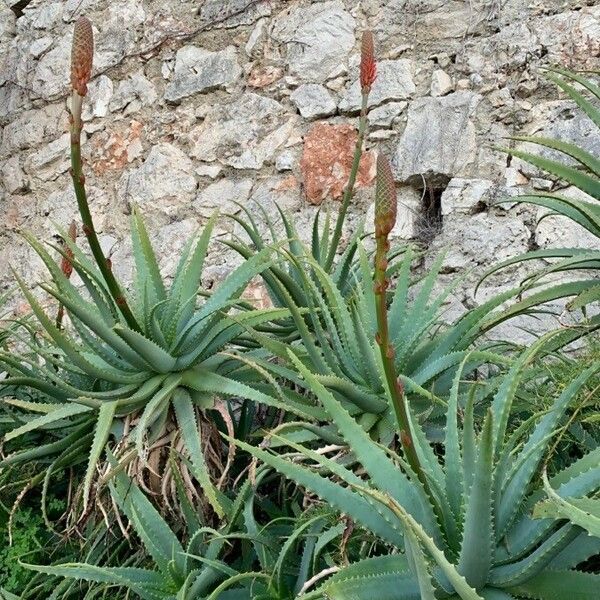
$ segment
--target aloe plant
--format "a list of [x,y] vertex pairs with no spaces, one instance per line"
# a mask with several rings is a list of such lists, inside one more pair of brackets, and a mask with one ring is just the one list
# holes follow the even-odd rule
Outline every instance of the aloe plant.
[[[248,480],[241,485],[226,515],[226,523],[217,530],[201,526],[201,518],[186,499],[186,491],[179,477],[178,489],[184,509],[178,521],[185,523],[185,527],[171,528],[138,487],[123,474],[117,474],[110,484],[111,495],[141,541],[146,554],[146,559],[137,558],[133,566],[109,566],[101,563],[108,558],[104,555],[89,557],[99,559],[94,562],[64,562],[47,566],[26,564],[25,566],[47,577],[64,578],[57,586],[53,598],[65,600],[78,582],[93,582],[91,589],[97,592],[116,586],[124,592],[128,590],[144,600],[234,600],[290,600],[309,583],[316,571],[325,565],[325,555],[331,560],[329,544],[342,535],[343,527],[332,522],[323,511],[305,515],[302,519],[280,516],[271,519],[263,526],[254,513],[270,513],[268,505],[262,506],[257,488],[272,478],[268,470],[260,468],[252,482]],[[286,503],[291,507],[295,502],[288,498]],[[285,534],[285,543],[280,542]]]
[[[143,467],[148,462],[148,448],[174,427],[192,459],[190,467],[217,516],[223,514],[226,500],[212,482],[202,449],[201,421],[206,421],[205,412],[213,408],[216,396],[237,396],[296,411],[305,417],[301,403],[285,404],[244,384],[244,379],[263,379],[248,361],[242,362],[224,350],[243,350],[245,328],[289,317],[287,309],[255,311],[239,298],[249,281],[270,265],[273,249],[263,249],[231,273],[217,289],[208,293],[201,289],[201,277],[211,235],[217,215],[212,216],[201,233],[188,241],[170,286],[162,276],[141,215],[134,209],[131,222],[133,251],[136,269],[133,292],[127,292],[116,278],[99,245],[88,205],[80,155],[81,109],[90,75],[93,47],[91,23],[82,17],[75,25],[72,77],[72,176],[84,230],[92,252],[90,259],[66,232],[61,232],[65,247],[54,247],[63,256],[60,268],[44,245],[26,233],[26,238],[44,262],[53,282],[40,285],[70,317],[72,328],[62,329],[62,316],[55,322],[45,311],[40,301],[16,273],[16,278],[50,344],[33,343],[27,334],[19,339],[32,353],[16,356],[8,350],[0,351],[0,360],[9,377],[1,382],[6,389],[31,388],[41,393],[41,400],[5,399],[16,410],[14,417],[21,422],[4,436],[9,452],[13,441],[40,431],[47,435],[42,444],[38,438],[30,448],[26,442],[0,462],[1,467],[39,459],[51,465],[31,482],[48,481],[53,472],[82,459],[87,461],[82,493],[84,512],[89,506],[98,462],[110,437],[117,439],[123,463],[136,459]],[[69,280],[73,269],[79,277],[84,289],[78,288]]]
[[[355,242],[356,261],[343,261],[330,274],[307,247],[294,238],[294,251],[286,254],[283,262],[290,265],[285,272],[267,268],[261,273],[276,303],[289,309],[291,316],[272,337],[247,329],[258,344],[280,359],[277,363],[257,354],[253,355],[254,360],[275,377],[285,377],[301,390],[307,390],[306,385],[290,367],[288,351],[291,342],[295,354],[315,375],[324,386],[339,398],[353,415],[363,415],[362,422],[378,439],[390,441],[393,433],[394,412],[400,403],[392,401],[396,385],[393,374],[399,379],[403,393],[416,411],[432,413],[428,434],[440,436],[434,418],[443,415],[456,366],[468,355],[465,374],[474,373],[481,364],[493,363],[501,367],[510,365],[513,348],[508,344],[492,344],[485,341],[486,334],[499,324],[536,306],[544,289],[504,309],[503,305],[519,292],[518,287],[496,296],[449,324],[443,322],[442,307],[461,279],[437,292],[433,292],[445,257],[437,256],[428,272],[419,277],[414,277],[413,268],[420,255],[412,246],[393,249],[377,234],[379,250],[373,255],[366,251],[360,239]],[[328,426],[321,427],[317,424],[312,430],[334,442],[335,435]],[[395,188],[390,174],[386,186],[388,203],[396,202]],[[497,383],[493,376],[484,385],[480,382],[475,385],[478,396]],[[581,333],[565,330],[558,337],[565,343]],[[462,405],[473,384],[466,380],[460,391]],[[385,352],[379,346],[381,323],[385,316]],[[260,391],[271,394],[269,382],[258,385]],[[292,389],[284,389],[283,393],[292,400],[297,396]],[[377,180],[378,189],[382,188],[380,168]],[[294,427],[294,422],[285,424],[284,428]],[[374,282],[372,262],[376,273]]]
[[[510,154],[525,161],[576,188],[589,198],[584,200],[569,198],[559,193],[537,193],[511,198],[510,202],[525,203],[540,206],[549,211],[543,218],[558,214],[570,219],[595,236],[600,240],[600,160],[591,153],[570,142],[537,136],[514,136],[515,141],[534,144],[559,153],[565,159],[569,159],[569,163],[513,148],[505,150]],[[593,273],[600,268],[600,251],[589,248],[548,248],[533,251],[511,258],[496,265],[485,274],[482,280],[503,268],[526,261],[541,259],[550,262],[548,266],[539,269],[523,282],[525,289],[554,273],[575,272],[579,271],[585,279],[548,287],[547,294],[553,297],[573,297],[567,307],[572,310],[583,309],[600,300],[600,279]],[[590,119],[600,132],[600,111],[598,105],[600,98],[600,87],[591,79],[567,70],[556,68],[549,70],[547,77],[563,90]],[[596,331],[600,326],[600,319],[592,314],[587,321],[588,331]]]
[[[507,373],[492,400],[479,433],[475,429],[473,401],[466,405],[462,425],[458,397],[463,368],[469,359],[465,357],[455,375],[446,414],[443,458],[426,439],[422,427],[408,406],[413,443],[430,489],[430,494],[403,457],[375,442],[345,408],[295,356],[291,356],[300,375],[322,404],[363,474],[341,461],[280,435],[278,445],[288,447],[305,458],[302,463],[242,442],[236,442],[254,456],[301,485],[375,535],[391,549],[388,555],[370,558],[342,570],[304,599],[379,598],[393,600],[444,597],[460,598],[464,600],[527,598],[550,600],[577,597],[586,600],[596,598],[600,575],[574,570],[578,564],[600,551],[600,538],[587,535],[594,525],[590,516],[575,520],[570,513],[550,513],[541,520],[532,519],[531,509],[546,495],[536,474],[546,458],[553,435],[571,401],[585,383],[600,370],[600,364],[588,368],[559,394],[546,414],[533,416],[512,433],[507,427],[515,394],[531,362],[553,335],[549,334],[524,352]],[[548,482],[553,494],[576,508],[585,501],[569,499],[594,494],[600,487],[600,452],[597,448],[554,475]]]

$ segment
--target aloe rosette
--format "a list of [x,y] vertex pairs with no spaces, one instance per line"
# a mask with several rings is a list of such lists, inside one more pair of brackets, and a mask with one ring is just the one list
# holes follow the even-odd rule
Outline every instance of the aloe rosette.
[[[60,232],[65,246],[55,248],[63,258],[59,267],[47,247],[30,235],[25,236],[50,272],[51,282],[40,287],[58,302],[60,318],[53,322],[39,300],[17,274],[17,280],[47,338],[45,344],[34,343],[28,334],[19,338],[32,351],[19,357],[7,350],[0,352],[0,360],[9,377],[2,382],[5,389],[30,388],[38,391],[35,400],[8,398],[17,426],[5,435],[6,454],[0,465],[15,465],[38,459],[50,466],[34,477],[32,484],[45,480],[46,486],[52,472],[85,459],[88,463],[82,493],[84,510],[89,507],[93,481],[97,479],[97,464],[110,441],[124,462],[148,466],[151,445],[166,437],[181,445],[190,458],[189,467],[215,512],[222,517],[226,499],[213,484],[204,456],[203,423],[218,397],[239,397],[294,411],[305,417],[301,402],[285,402],[261,393],[245,383],[263,377],[248,358],[238,360],[231,352],[241,354],[253,341],[245,335],[247,327],[257,328],[290,316],[287,309],[257,310],[239,298],[250,281],[272,263],[273,247],[261,250],[235,270],[214,290],[207,292],[201,287],[203,269],[216,216],[212,217],[201,232],[186,243],[171,285],[163,278],[142,217],[135,207],[131,221],[135,276],[131,292],[117,280],[110,263],[102,251],[93,222],[85,187],[80,146],[82,104],[91,75],[93,51],[93,33],[90,21],[81,16],[74,26],[71,79],[71,174],[83,228],[92,257],[82,251],[67,232]],[[69,315],[71,327],[62,329],[62,311]],[[82,284],[78,288],[70,279],[73,270]],[[11,453],[13,441],[21,437],[19,449]]]
[[[291,436],[277,436],[278,453],[237,441],[240,446],[373,534],[377,542],[391,549],[387,555],[370,557],[340,570],[317,589],[301,597],[307,600],[379,599],[386,600],[414,600],[444,597],[466,600],[510,600],[514,598],[534,598],[540,600],[596,599],[600,578],[598,574],[576,570],[578,565],[600,551],[597,523],[597,502],[592,498],[600,487],[600,450],[593,450],[547,480],[545,489],[538,474],[563,415],[582,387],[600,370],[600,364],[586,369],[555,397],[550,409],[542,415],[533,415],[512,433],[507,427],[515,395],[533,359],[553,337],[550,333],[524,352],[507,373],[492,400],[479,433],[474,426],[474,402],[467,403],[461,425],[458,392],[466,357],[456,372],[445,418],[444,457],[439,456],[424,434],[422,427],[411,411],[410,417],[415,449],[428,482],[429,492],[403,457],[375,442],[341,404],[298,359],[292,357],[299,373],[327,411],[354,461],[327,458],[327,451],[296,442]],[[290,459],[280,452],[287,446],[292,452]]]

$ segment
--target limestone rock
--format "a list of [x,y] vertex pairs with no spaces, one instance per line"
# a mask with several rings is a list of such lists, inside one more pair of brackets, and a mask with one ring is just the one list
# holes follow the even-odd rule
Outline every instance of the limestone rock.
[[193,164],[187,155],[173,145],[164,143],[152,147],[145,162],[138,168],[124,174],[121,178],[119,184],[120,192],[119,197],[124,201],[142,206],[148,206],[167,215],[176,213],[177,209],[188,204],[196,191],[197,183],[193,174]]
[[314,84],[304,84],[299,87],[292,93],[290,97],[303,117],[309,119],[321,118],[334,114],[336,107],[335,101],[329,92],[322,85]]
[[156,100],[158,95],[153,84],[144,76],[142,72],[137,72],[119,83],[116,90],[111,99],[109,105],[110,112],[121,111],[125,115],[131,114],[138,111],[144,106],[152,105]]
[[83,104],[82,118],[85,122],[96,117],[104,117],[108,114],[109,104],[112,97],[114,88],[112,80],[105,75],[102,75],[91,82],[88,87],[88,101]]
[[188,45],[177,51],[173,81],[167,87],[165,94],[165,99],[171,102],[176,102],[191,95],[229,86],[239,79],[242,72],[237,60],[236,50],[232,45],[221,51],[214,52],[195,46]]
[[271,14],[271,8],[268,0],[205,0],[202,5],[199,11],[200,16],[203,23],[209,24],[211,28],[230,28],[242,25],[249,25],[261,18]]
[[[321,204],[327,196],[337,199],[341,198],[350,173],[357,136],[357,132],[352,126],[345,124],[336,125],[324,123],[315,123],[305,138],[303,152],[300,164],[303,177],[306,196],[309,202],[313,204]],[[375,158],[373,152],[365,152],[362,156],[356,183],[357,188],[369,185],[375,177]]]
[[[377,76],[369,96],[369,107],[377,107],[386,102],[402,100],[412,97],[416,90],[412,75],[412,62],[406,58],[396,60],[383,60],[378,62],[377,69]],[[360,82],[357,78],[347,90],[340,102],[340,111],[354,113],[360,110],[361,104],[361,93]]]
[[282,105],[276,101],[266,97],[252,93],[246,93],[226,104],[214,107],[200,126],[190,133],[194,144],[191,155],[207,162],[218,160],[237,169],[260,169],[266,161],[273,160],[277,149],[285,143],[291,133],[293,126],[293,120],[285,120],[285,111]]
[[194,209],[204,217],[209,217],[214,213],[215,209],[219,209],[221,213],[237,213],[240,209],[236,203],[241,204],[246,204],[251,192],[253,185],[253,180],[249,178],[242,178],[240,179],[222,179],[209,185],[199,193],[193,204]]
[[475,127],[470,118],[481,97],[471,92],[457,92],[440,98],[422,98],[413,102],[409,108],[407,125],[396,150],[394,166],[397,178],[402,181],[419,181],[422,174],[431,174],[434,179],[440,178],[445,179],[463,175],[466,167],[473,162],[477,148]]
[[278,15],[273,25],[272,38],[284,46],[289,72],[304,81],[309,81],[321,83],[330,77],[337,75],[337,71],[345,62],[355,43],[355,20],[345,8],[342,0],[332,0],[304,6],[292,6]]
[[440,69],[435,69],[432,75],[431,83],[430,92],[432,96],[442,96],[446,95],[452,91],[453,89],[452,79],[450,77],[446,72]]
[[475,179],[453,178],[448,184],[441,196],[441,208],[442,216],[446,216],[452,214],[471,214],[479,209],[482,204],[486,205],[490,197],[493,186],[493,182],[482,179]]
[[27,177],[20,164],[20,158],[17,153],[6,160],[0,162],[0,172],[2,176],[2,183],[6,191],[10,194],[21,191],[25,191],[29,184]]
[[[477,265],[487,266],[527,251],[530,234],[529,230],[520,219],[513,217],[495,217],[486,213],[478,213],[466,219],[462,216],[444,221],[442,233],[436,240],[435,246],[449,248],[444,264],[445,268],[450,271],[459,271]],[[506,273],[506,277],[510,278],[515,276]]]
[[402,114],[408,104],[407,102],[390,102],[369,111],[368,116],[368,121],[371,128],[386,128],[391,127],[395,119]]

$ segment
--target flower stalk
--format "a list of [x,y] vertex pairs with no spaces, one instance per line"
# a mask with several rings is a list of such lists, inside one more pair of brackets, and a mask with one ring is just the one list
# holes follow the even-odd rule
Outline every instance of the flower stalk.
[[358,133],[349,179],[344,191],[341,206],[336,221],[331,243],[325,264],[325,269],[329,270],[333,264],[336,252],[341,236],[349,205],[353,195],[363,149],[364,141],[367,129],[368,101],[371,88],[376,78],[376,65],[373,35],[371,31],[365,31],[362,38],[361,49],[360,79],[361,87],[361,108]]
[[388,237],[395,224],[397,215],[397,201],[394,178],[388,159],[380,152],[377,161],[376,198],[375,203],[375,227],[376,247],[374,271],[374,291],[376,298],[377,330],[376,341],[380,349],[386,380],[399,427],[401,445],[408,463],[431,498],[431,492],[415,448],[409,419],[407,402],[402,382],[397,376],[394,362],[395,350],[390,341],[389,334],[387,300],[387,290],[390,284],[387,274],[388,264],[387,258],[390,246]]
[[71,168],[70,170],[79,211],[82,221],[82,228],[88,242],[96,263],[101,272],[110,293],[130,328],[140,332],[141,330],[112,271],[102,250],[93,222],[90,210],[85,187],[85,177],[83,173],[81,152],[82,112],[83,99],[87,94],[87,84],[90,82],[93,58],[93,34],[91,22],[85,17],[80,17],[76,22],[74,28],[71,61],[71,83],[72,89],[70,123]]

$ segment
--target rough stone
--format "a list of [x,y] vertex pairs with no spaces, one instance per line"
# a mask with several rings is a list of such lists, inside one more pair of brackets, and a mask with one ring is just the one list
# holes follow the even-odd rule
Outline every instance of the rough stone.
[[[513,217],[505,217],[497,218],[486,213],[480,213],[471,216],[467,219],[460,215],[453,219],[444,221],[442,233],[436,240],[435,247],[447,248],[444,264],[444,268],[449,271],[459,271],[479,265],[487,266],[527,251],[530,234],[529,230],[520,219]],[[507,273],[505,277],[512,277]]]
[[242,25],[249,25],[261,18],[271,14],[270,4],[268,0],[207,0],[203,3],[199,13],[203,22],[209,24],[214,28],[219,28],[221,27],[230,28]]
[[56,105],[49,105],[44,108],[25,111],[3,128],[2,142],[0,146],[0,156],[6,156],[17,150],[21,150],[41,144],[47,138],[53,138],[66,127],[66,115],[62,106]]
[[121,111],[124,116],[131,114],[140,110],[142,107],[152,105],[157,99],[158,95],[154,86],[141,72],[136,72],[126,79],[120,82],[109,103],[110,112]]
[[240,179],[222,179],[209,185],[199,193],[193,204],[195,210],[204,217],[210,217],[217,208],[222,214],[237,213],[240,209],[238,204],[246,204],[251,192],[253,185],[253,180],[249,178],[242,178]]
[[437,69],[433,72],[431,81],[430,92],[432,96],[445,96],[453,90],[453,86],[451,77],[444,71],[440,69]]
[[5,190],[10,194],[14,194],[15,192],[24,191],[28,188],[29,183],[27,177],[20,164],[20,158],[18,154],[16,154],[1,162],[0,169],[2,176],[2,182]]
[[124,174],[121,178],[119,184],[119,196],[122,201],[126,201],[131,204],[137,204],[146,209],[150,208],[168,215],[177,214],[178,209],[186,206],[194,195],[197,185],[196,179],[192,174],[194,169],[192,162],[187,155],[173,145],[165,143],[152,147],[145,162],[138,168]]
[[177,53],[173,80],[167,87],[165,93],[165,100],[172,102],[177,102],[191,95],[221,88],[225,88],[236,82],[241,75],[242,71],[238,63],[235,47],[229,46],[220,52],[212,52],[200,47],[190,45],[182,47]]
[[441,212],[443,217],[452,214],[471,214],[476,211],[487,206],[490,198],[493,186],[493,182],[481,179],[472,179],[454,178],[449,181],[448,185],[441,196]]
[[104,75],[102,75],[88,85],[88,94],[89,102],[84,103],[82,114],[84,122],[96,117],[104,117],[108,114],[109,104],[112,97],[114,88],[112,80]]
[[[383,60],[378,62],[377,69],[377,76],[369,96],[369,107],[375,107],[387,102],[393,101],[404,100],[413,96],[416,90],[412,75],[412,62],[406,58],[396,60]],[[355,79],[342,98],[339,106],[341,111],[354,113],[360,110],[361,104],[361,92],[360,81]]]
[[299,87],[292,93],[290,97],[298,109],[302,117],[309,119],[321,118],[334,114],[336,109],[336,105],[335,101],[327,89],[320,85],[316,84],[304,84]]
[[475,157],[477,142],[475,128],[471,117],[480,97],[470,92],[457,92],[440,98],[422,98],[413,102],[409,108],[407,125],[396,150],[394,167],[397,178],[402,181],[419,180],[421,175],[430,174],[436,177],[448,178],[464,175],[467,166],[472,163]]
[[355,43],[355,19],[346,11],[342,0],[333,0],[305,6],[291,6],[276,17],[272,31],[273,39],[284,45],[289,71],[304,81],[321,82],[335,75],[340,66],[343,65]]
[[[310,130],[305,138],[302,158],[300,165],[303,177],[306,196],[309,202],[313,204],[321,204],[325,198],[329,196],[335,199],[340,198],[347,183],[351,168],[357,136],[357,132],[352,126],[345,124],[338,125],[322,123],[316,123]],[[373,153],[365,152],[362,156],[356,183],[357,188],[369,185],[375,177],[375,158]]]
[[273,159],[278,148],[284,144],[291,133],[293,123],[291,119],[285,121],[285,111],[282,105],[274,100],[257,94],[247,93],[227,104],[214,107],[200,126],[190,133],[194,144],[191,155],[207,162],[218,160],[237,169],[260,169],[265,162]]
[[402,114],[406,108],[408,104],[407,102],[390,102],[369,111],[368,116],[368,121],[371,128],[387,128],[392,126],[396,118]]

